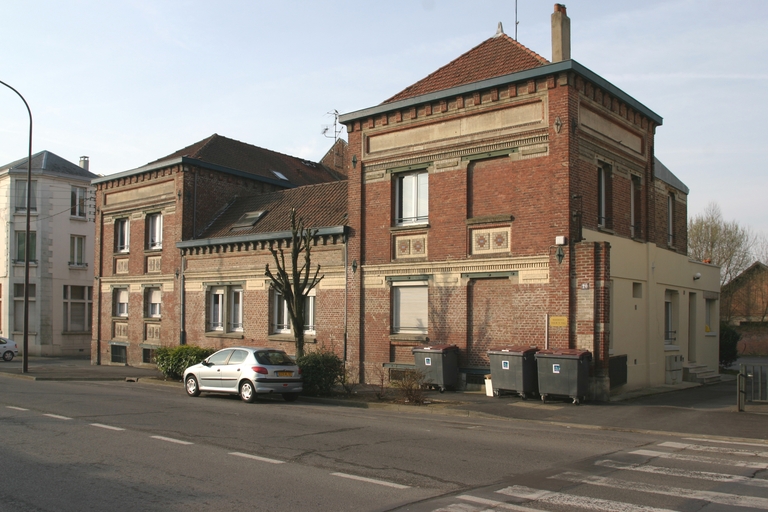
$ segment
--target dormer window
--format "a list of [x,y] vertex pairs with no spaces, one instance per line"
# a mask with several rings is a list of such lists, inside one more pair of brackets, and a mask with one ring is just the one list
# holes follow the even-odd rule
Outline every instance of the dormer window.
[[252,227],[254,225],[263,217],[266,211],[253,211],[251,212],[246,212],[232,225],[231,229],[239,229]]
[[278,171],[272,170],[270,170],[278,179],[288,181],[288,179],[285,175]]

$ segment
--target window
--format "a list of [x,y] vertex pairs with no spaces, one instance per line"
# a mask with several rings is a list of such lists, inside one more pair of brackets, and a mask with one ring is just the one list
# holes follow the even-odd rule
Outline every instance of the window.
[[116,252],[129,252],[129,248],[130,222],[128,218],[123,218],[115,220],[115,248]]
[[72,235],[70,238],[70,255],[69,266],[85,266],[84,256],[85,246],[85,236],[80,236]]
[[145,299],[146,309],[145,314],[147,318],[161,318],[161,289],[158,287],[149,287],[145,289]]
[[632,284],[632,288],[633,298],[637,298],[638,299],[642,298],[642,283],[637,282],[633,282]]
[[705,299],[705,333],[713,335],[717,332],[717,324],[719,321],[719,317],[717,312],[716,305],[717,301],[714,299]]
[[396,210],[395,221],[396,225],[424,224],[428,222],[428,174],[425,170],[418,173],[398,174],[396,178]]
[[641,236],[641,180],[639,176],[632,175],[631,180],[630,203],[630,234],[632,238],[637,238]]
[[156,364],[155,348],[148,348],[144,347],[146,348],[142,348],[142,362],[149,364]]
[[148,249],[162,249],[162,231],[163,223],[162,214],[158,213],[147,215],[147,234],[148,232],[147,245]]
[[120,363],[127,364],[127,347],[122,345],[117,345],[114,344],[110,345],[111,353],[111,363]]
[[677,327],[678,296],[677,292],[670,290],[665,290],[664,313],[664,331],[665,344],[672,344],[676,341]]
[[86,218],[86,197],[87,189],[83,187],[73,187],[71,189],[71,216],[73,217]]
[[63,285],[64,326],[63,330],[69,332],[87,332],[91,330],[92,322],[92,287],[88,286],[79,286]]
[[612,169],[610,165],[604,163],[598,166],[598,227],[612,229]]
[[396,334],[428,334],[428,287],[426,281],[415,281],[413,282],[392,282],[392,331]]
[[668,208],[667,209],[667,234],[668,238],[667,242],[670,247],[674,245],[674,231],[675,197],[673,193],[669,193],[667,197]]
[[[17,212],[22,211],[26,211],[27,199],[27,180],[16,180],[16,190],[15,209]],[[36,212],[36,181],[32,181],[31,184],[30,212]]]
[[208,301],[208,312],[207,331],[238,332],[242,332],[243,328],[243,288],[239,285],[234,286],[217,286],[213,287],[209,290]]
[[[16,283],[14,286],[14,291],[13,295],[14,301],[14,330],[22,333],[24,325],[24,283]],[[35,302],[36,298],[36,284],[29,284],[29,325],[30,327],[36,324],[36,306]]]
[[113,293],[114,297],[114,316],[121,317],[128,317],[128,306],[129,294],[128,289],[124,288],[118,288],[120,289],[115,289]]
[[[272,332],[278,334],[287,334],[292,333],[292,329],[287,302],[280,293],[273,291],[273,312],[272,323],[273,325]],[[310,290],[310,295],[304,296],[304,332],[314,334],[315,332],[315,295],[314,290]]]
[[[16,231],[16,262],[26,262],[26,231]],[[30,242],[29,247],[30,259],[30,263],[36,263],[36,232],[30,232]]]

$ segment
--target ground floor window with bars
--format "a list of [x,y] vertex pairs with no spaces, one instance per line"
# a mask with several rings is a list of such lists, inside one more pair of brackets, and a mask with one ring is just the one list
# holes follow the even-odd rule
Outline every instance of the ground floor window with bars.
[[86,286],[64,285],[63,290],[64,323],[63,330],[66,332],[90,332],[92,323],[92,286]]
[[[24,283],[16,283],[14,286],[13,301],[14,299],[14,323],[13,328],[14,332],[23,332],[24,328]],[[33,327],[37,325],[36,304],[36,284],[29,284],[29,329],[34,331]]]
[[120,363],[127,364],[127,347],[123,345],[110,344],[111,357],[110,361],[113,363]]
[[223,285],[221,286],[213,286],[208,290],[207,326],[206,330],[210,332],[218,331],[225,332],[243,332],[243,290],[242,286]]

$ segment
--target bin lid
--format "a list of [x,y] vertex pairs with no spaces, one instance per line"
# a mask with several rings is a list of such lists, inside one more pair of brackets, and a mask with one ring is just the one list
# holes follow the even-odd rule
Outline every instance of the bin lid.
[[454,350],[457,351],[460,349],[455,345],[444,344],[442,345],[430,345],[412,348],[412,353],[425,351],[430,352],[446,352]]
[[516,345],[517,346],[501,347],[493,348],[487,351],[488,354],[499,355],[509,354],[524,355],[534,353],[538,351],[538,347],[534,346]]
[[557,348],[555,349],[549,349],[541,350],[536,353],[536,357],[550,357],[569,358],[580,359],[585,357],[591,359],[591,352],[579,349],[567,349]]

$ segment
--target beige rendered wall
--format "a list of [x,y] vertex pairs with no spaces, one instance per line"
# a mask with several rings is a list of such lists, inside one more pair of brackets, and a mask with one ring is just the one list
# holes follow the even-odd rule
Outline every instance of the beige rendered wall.
[[[719,269],[715,266],[692,261],[686,256],[648,243],[638,242],[602,232],[584,230],[584,238],[589,241],[608,241],[611,245],[611,311],[610,315],[611,355],[627,354],[628,376],[623,390],[662,385],[670,381],[665,362],[668,355],[680,355],[686,363],[693,357],[698,364],[703,364],[714,370],[718,367],[718,336],[716,323],[711,332],[705,332],[706,298],[719,297]],[[664,308],[665,294],[668,290],[675,294],[677,306],[673,321],[676,332],[675,341],[669,344],[665,343]],[[635,283],[639,283],[641,292],[639,297],[634,296]],[[694,280],[695,274],[701,274],[700,278]],[[719,304],[715,304],[715,311],[719,311]]]

